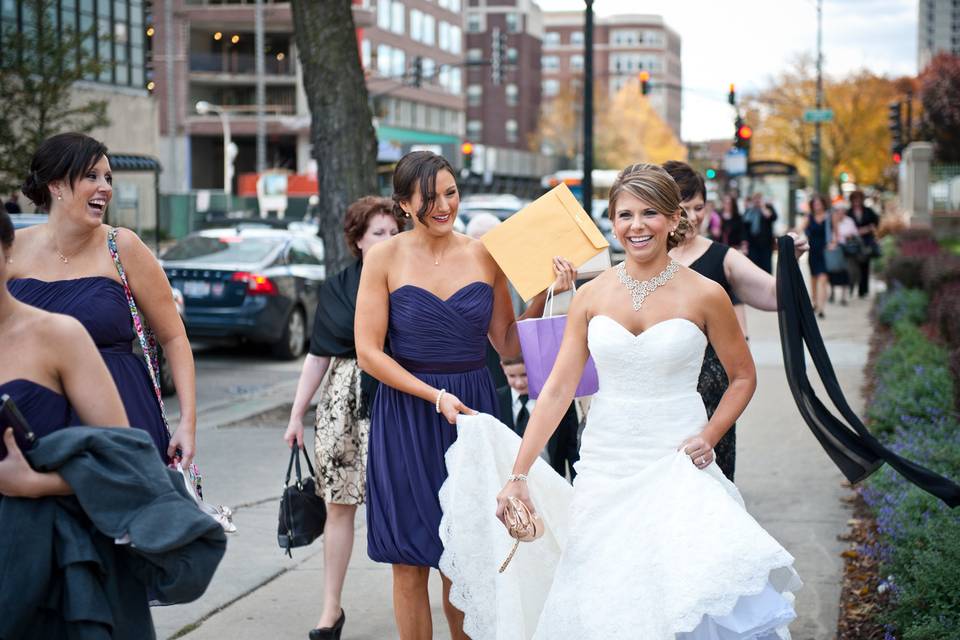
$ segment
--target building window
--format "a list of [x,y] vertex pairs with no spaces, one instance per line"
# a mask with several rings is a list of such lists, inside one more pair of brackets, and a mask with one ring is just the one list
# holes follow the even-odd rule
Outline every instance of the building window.
[[422,66],[423,82],[426,83],[435,84],[437,79],[436,78],[437,69],[435,61],[430,58],[423,58]]
[[423,13],[413,8],[410,12],[410,36],[413,41],[422,42],[423,38]]
[[582,71],[584,67],[584,57],[578,54],[570,56],[569,63],[571,71]]
[[469,120],[466,125],[467,133],[468,137],[475,140],[481,137],[483,128],[482,121],[478,120]]
[[558,71],[560,67],[559,56],[542,56],[541,60],[542,66],[542,71]]
[[611,31],[610,39],[613,45],[624,46],[632,46],[642,42],[642,38],[641,33],[634,29],[615,29]]
[[467,102],[468,106],[478,107],[482,105],[483,95],[483,89],[482,85],[469,85],[467,88]]
[[483,50],[480,48],[471,48],[467,50],[466,58],[468,62],[475,63],[483,61]]
[[406,69],[406,61],[405,52],[400,49],[392,49],[390,74],[393,78],[400,79],[405,75]]
[[505,13],[507,32],[510,33],[519,33],[522,29],[521,15],[517,13]]
[[377,26],[382,29],[389,30],[391,23],[391,0],[378,0],[377,5]]
[[514,107],[518,105],[519,92],[518,88],[516,84],[507,84],[505,87],[505,97],[507,106]]
[[461,11],[462,6],[461,4],[461,0],[448,0],[449,8],[450,11],[459,14]]
[[392,48],[386,45],[379,45],[377,48],[376,64],[378,74],[384,77],[387,77],[391,75],[392,66]]
[[546,31],[543,42],[544,44],[549,46],[560,45],[561,41],[561,33],[554,31]]
[[507,62],[513,64],[517,63],[519,57],[517,48],[510,47],[507,50],[506,56]]
[[369,69],[371,61],[371,45],[369,40],[363,38],[361,45],[361,53],[362,65],[365,69]]
[[570,34],[570,43],[573,45],[583,45],[584,39],[584,33],[581,31],[572,31]]
[[400,1],[394,1],[392,4],[391,21],[390,30],[395,33],[400,34],[405,34],[405,7]]
[[554,97],[559,94],[560,85],[560,81],[553,79],[542,80],[542,95],[545,97]]
[[436,20],[434,16],[427,14],[423,15],[422,38],[422,43],[432,46],[436,43]]
[[444,21],[439,21],[438,37],[438,44],[441,50],[446,51],[450,51],[450,25]]
[[452,24],[450,27],[450,53],[458,55],[462,53],[462,43],[463,41],[461,28]]
[[467,14],[466,27],[468,33],[481,33],[483,30],[483,17],[481,13],[477,12],[471,12]]
[[517,142],[518,136],[518,125],[516,120],[511,119],[506,121],[505,125],[506,139],[510,143]]

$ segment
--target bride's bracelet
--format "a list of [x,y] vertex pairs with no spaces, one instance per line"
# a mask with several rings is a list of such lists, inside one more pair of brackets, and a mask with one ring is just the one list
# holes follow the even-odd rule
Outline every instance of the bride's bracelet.
[[510,474],[507,478],[507,482],[512,482],[516,481],[521,482],[527,482],[527,474]]
[[438,394],[435,403],[436,413],[439,414],[441,413],[440,403],[442,398],[446,393],[446,389],[441,389]]

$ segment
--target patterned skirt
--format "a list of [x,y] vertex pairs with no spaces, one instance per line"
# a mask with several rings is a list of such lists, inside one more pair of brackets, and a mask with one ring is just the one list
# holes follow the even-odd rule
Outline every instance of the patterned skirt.
[[316,486],[317,494],[329,503],[357,505],[365,503],[366,467],[370,421],[360,417],[361,375],[356,359],[350,358],[332,358],[327,372],[320,386],[320,399],[317,406],[315,449],[318,479]]

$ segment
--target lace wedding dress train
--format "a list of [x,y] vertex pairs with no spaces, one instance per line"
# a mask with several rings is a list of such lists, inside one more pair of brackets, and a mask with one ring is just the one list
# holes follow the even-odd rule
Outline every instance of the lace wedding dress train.
[[513,544],[495,515],[495,498],[511,469],[521,439],[490,415],[460,416],[457,441],[445,453],[449,475],[440,492],[442,553],[439,567],[452,581],[451,602],[465,613],[465,630],[473,640],[637,639],[642,640],[761,640],[790,638],[786,627],[794,617],[793,593],[802,586],[791,557],[746,511],[739,493],[714,464],[701,471],[677,448],[684,439],[700,432],[707,419],[696,385],[707,338],[695,324],[680,318],[660,322],[636,337],[608,316],[595,316],[589,324],[588,341],[600,377],[600,391],[592,401],[573,488],[539,458],[529,473],[529,492],[548,530],[542,539],[522,544],[504,574],[496,571]]

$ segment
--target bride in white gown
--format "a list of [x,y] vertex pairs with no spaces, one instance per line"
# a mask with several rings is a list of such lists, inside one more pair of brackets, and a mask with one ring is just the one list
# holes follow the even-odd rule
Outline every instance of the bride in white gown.
[[[439,566],[452,582],[451,602],[465,613],[465,631],[474,640],[578,639],[715,640],[790,638],[786,627],[794,617],[793,594],[802,584],[792,567],[793,559],[745,510],[739,493],[714,464],[713,446],[747,406],[757,384],[754,365],[726,293],[715,283],[671,261],[667,252],[690,228],[679,214],[679,190],[669,175],[655,165],[635,165],[622,171],[610,192],[614,228],[627,253],[626,261],[582,287],[572,303],[557,363],[535,407],[522,440],[489,415],[460,416],[458,439],[446,454],[449,477],[441,490],[443,554]],[[573,489],[538,456],[569,405],[588,355],[595,359],[601,388],[591,402]],[[494,495],[507,479],[497,498],[498,518],[509,496],[519,498],[542,516],[548,533],[542,538],[522,545],[503,575],[496,572],[513,543],[493,513]],[[730,379],[729,388],[709,422],[696,386],[707,341],[713,345]]]

